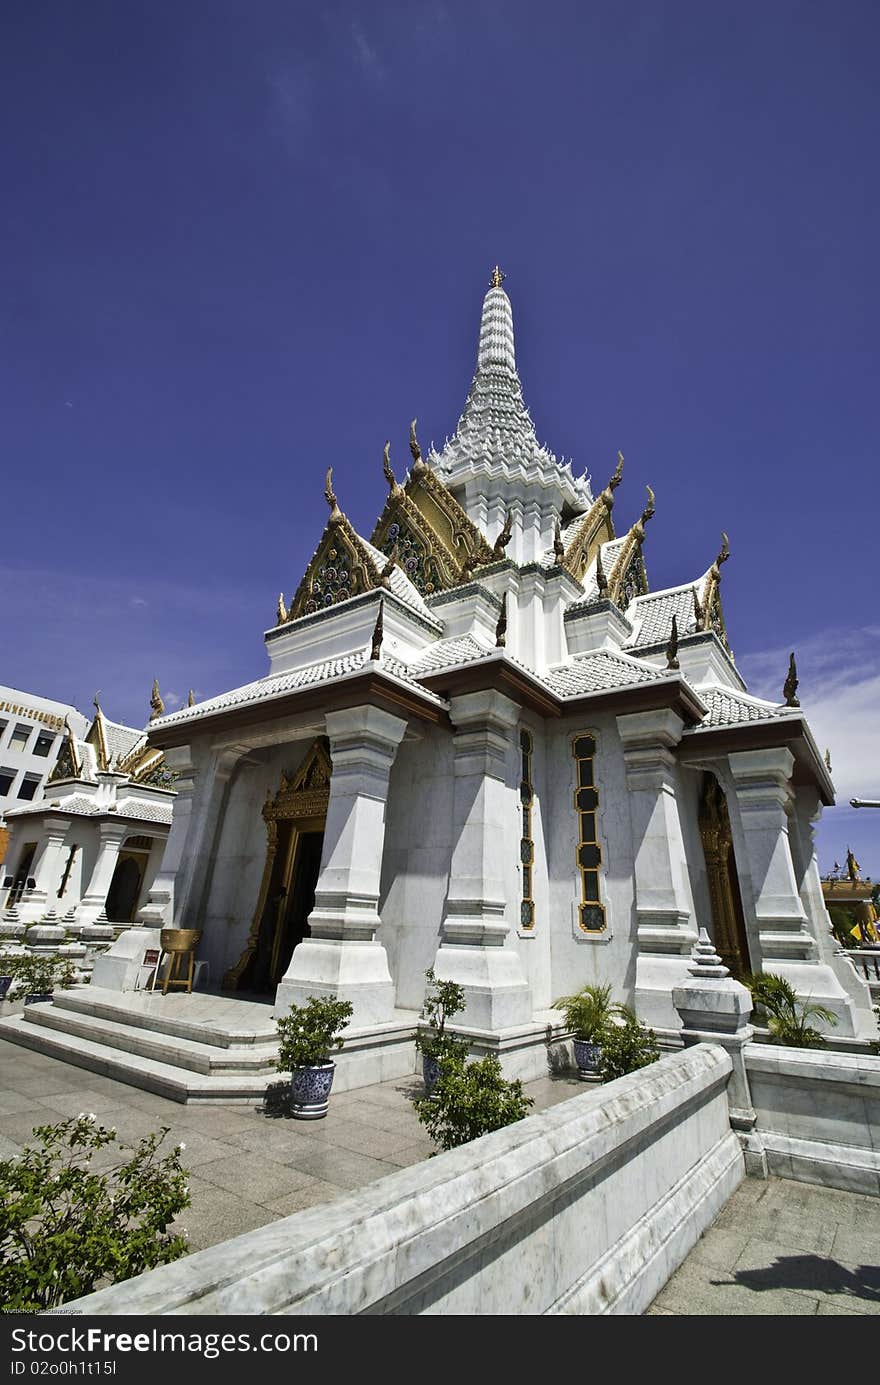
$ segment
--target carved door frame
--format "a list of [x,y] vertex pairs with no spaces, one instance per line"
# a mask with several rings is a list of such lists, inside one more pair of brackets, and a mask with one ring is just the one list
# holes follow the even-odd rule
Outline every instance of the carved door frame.
[[[288,891],[297,860],[300,838],[308,832],[324,832],[329,802],[332,766],[326,741],[322,736],[313,744],[296,774],[291,778],[282,770],[280,785],[275,795],[269,794],[261,810],[267,832],[267,850],[257,902],[246,943],[238,960],[223,976],[223,989],[238,990],[255,957],[279,846],[279,823],[291,823],[291,830],[287,841],[283,880]],[[275,970],[281,945],[280,909],[273,926],[271,970]]]

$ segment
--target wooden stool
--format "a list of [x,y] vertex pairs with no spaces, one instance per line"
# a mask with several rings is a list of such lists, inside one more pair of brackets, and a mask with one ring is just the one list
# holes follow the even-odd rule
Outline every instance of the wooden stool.
[[[201,936],[201,930],[183,929],[163,929],[159,937],[163,953],[172,959],[163,982],[163,996],[172,988],[180,988],[191,994],[195,964],[195,951]],[[178,974],[185,966],[186,976],[182,977]]]

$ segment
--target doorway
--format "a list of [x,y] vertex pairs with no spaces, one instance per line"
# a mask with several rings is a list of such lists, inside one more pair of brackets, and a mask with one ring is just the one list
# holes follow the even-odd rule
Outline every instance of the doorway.
[[705,859],[710,896],[715,949],[736,980],[740,980],[752,970],[728,809],[724,790],[715,775],[707,771],[703,775],[699,811],[699,825]]
[[279,791],[267,800],[262,810],[267,832],[267,849],[260,891],[247,942],[236,964],[225,973],[223,989],[247,990],[260,995],[273,994],[287,970],[296,947],[311,934],[307,921],[313,908],[320,867],[332,767],[324,738],[314,744],[293,779],[282,773]]

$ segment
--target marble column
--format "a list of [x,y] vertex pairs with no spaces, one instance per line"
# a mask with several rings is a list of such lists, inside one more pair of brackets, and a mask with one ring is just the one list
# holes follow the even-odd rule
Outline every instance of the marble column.
[[678,1031],[681,1022],[672,1000],[673,988],[688,981],[691,951],[697,939],[676,786],[675,748],[682,737],[683,721],[669,708],[617,716],[617,725],[623,749],[633,841],[638,950],[636,967],[635,1006],[640,1018],[652,1027]]
[[741,824],[745,861],[737,861],[741,882],[745,876],[750,889],[743,892],[745,907],[750,896],[759,956],[753,958],[754,969],[770,971],[785,977],[802,998],[810,997],[838,1014],[838,1025],[833,1032],[842,1037],[855,1034],[852,999],[847,995],[830,966],[821,959],[815,928],[808,919],[800,895],[789,835],[789,817],[793,795],[791,777],[795,759],[785,746],[731,753],[728,758],[734,785],[734,802]]
[[24,893],[18,905],[19,920],[27,925],[41,919],[50,904],[50,894],[54,898],[62,871],[61,860],[64,844],[70,825],[69,818],[46,817],[43,822],[43,836],[37,856],[31,867],[30,875],[35,881],[34,888]]
[[505,863],[517,861],[518,840],[507,841],[511,819],[511,789],[508,785],[508,762],[513,748],[518,756],[515,733],[521,711],[513,701],[496,692],[482,691],[451,698],[449,714],[454,725],[454,842],[441,940],[433,967],[438,980],[453,980],[464,987],[467,1007],[454,1023],[466,1029],[498,1032],[532,1021],[531,994],[506,916],[508,892],[504,876]]
[[98,823],[99,839],[98,855],[88,885],[75,911],[75,918],[78,925],[93,924],[104,909],[118,858],[120,847],[125,837],[132,833],[131,823],[106,820]]
[[309,925],[311,934],[294,949],[289,967],[277,990],[274,1013],[285,1014],[291,1004],[303,1005],[310,996],[337,996],[354,1004],[350,1029],[367,1028],[393,1020],[396,997],[385,948],[375,937],[380,921],[378,907],[389,779],[396,752],[406,730],[406,721],[377,708],[364,706],[326,713],[325,725],[330,744],[332,771],[320,871]]

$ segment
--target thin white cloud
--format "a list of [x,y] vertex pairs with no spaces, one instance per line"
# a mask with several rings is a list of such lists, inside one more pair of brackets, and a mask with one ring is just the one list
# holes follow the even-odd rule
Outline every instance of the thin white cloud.
[[384,83],[386,76],[385,68],[377,49],[369,40],[359,22],[355,19],[351,26],[351,33],[352,45],[355,59],[365,76],[376,85]]

